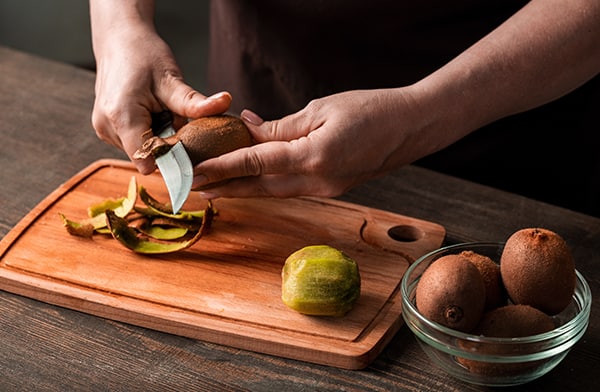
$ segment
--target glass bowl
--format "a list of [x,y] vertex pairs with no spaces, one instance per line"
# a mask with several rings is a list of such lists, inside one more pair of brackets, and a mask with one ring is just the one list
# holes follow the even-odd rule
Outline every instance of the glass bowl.
[[415,335],[421,347],[435,365],[457,379],[473,384],[488,386],[508,386],[524,384],[542,376],[555,367],[567,354],[571,348],[583,335],[587,329],[592,299],[590,288],[581,274],[576,270],[576,288],[571,302],[563,312],[552,317],[556,326],[552,331],[532,336],[513,338],[494,338],[460,332],[429,320],[419,313],[415,304],[416,287],[423,272],[429,265],[442,256],[468,250],[487,256],[498,263],[505,243],[487,242],[458,244],[444,247],[424,255],[413,263],[406,272],[401,282],[402,312],[405,322]]

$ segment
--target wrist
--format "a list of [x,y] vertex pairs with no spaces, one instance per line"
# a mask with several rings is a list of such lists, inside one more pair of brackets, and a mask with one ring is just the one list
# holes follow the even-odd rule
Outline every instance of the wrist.
[[404,163],[412,162],[442,149],[463,137],[472,130],[471,124],[461,118],[464,112],[459,109],[460,104],[457,98],[450,89],[436,88],[423,81],[415,84],[389,90],[392,104],[390,112],[394,113],[391,121],[402,124],[399,130],[397,144],[408,148],[403,148],[403,157]]

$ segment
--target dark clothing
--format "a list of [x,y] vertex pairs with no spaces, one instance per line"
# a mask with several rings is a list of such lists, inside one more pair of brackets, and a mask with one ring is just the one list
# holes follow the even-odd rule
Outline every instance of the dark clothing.
[[[400,87],[414,83],[442,66],[496,27],[525,4],[525,0],[410,1],[371,0],[367,1],[320,0],[219,0],[211,2],[208,94],[227,89],[233,96],[232,112],[250,108],[266,119],[275,119],[300,110],[312,99],[347,90]],[[600,157],[594,135],[599,129],[600,82],[597,77],[567,96],[534,110],[498,121],[477,131],[449,147],[418,162],[422,166],[573,209],[600,216]]]

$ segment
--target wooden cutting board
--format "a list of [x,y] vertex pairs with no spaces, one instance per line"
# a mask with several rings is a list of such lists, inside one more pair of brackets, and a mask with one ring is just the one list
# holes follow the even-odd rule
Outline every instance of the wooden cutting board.
[[[210,232],[190,248],[173,254],[151,256],[134,253],[109,236],[96,235],[91,239],[72,236],[63,227],[59,212],[76,221],[87,218],[87,207],[111,197],[125,196],[132,175],[157,199],[168,202],[168,194],[158,173],[147,176],[139,175],[130,163],[118,160],[102,160],[94,163],[55,190],[25,217],[0,241],[0,289],[91,314],[161,331],[249,350],[348,369],[363,369],[377,356],[401,326],[400,281],[410,262],[421,255],[440,246],[445,236],[445,229],[437,224],[367,207],[330,199],[314,198],[272,199],[217,199],[214,204],[218,211]],[[361,297],[350,312],[341,318],[306,316],[287,308],[281,300],[281,270],[286,258],[297,249],[314,244],[327,244],[344,251],[358,262],[362,282]],[[193,193],[183,209],[202,209],[207,203]]]

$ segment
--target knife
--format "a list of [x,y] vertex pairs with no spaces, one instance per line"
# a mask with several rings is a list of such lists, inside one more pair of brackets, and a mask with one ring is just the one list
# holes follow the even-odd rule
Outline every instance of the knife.
[[[155,158],[155,161],[166,185],[169,195],[173,212],[174,215],[180,210],[190,193],[193,180],[193,164],[181,141],[179,141],[165,153]],[[164,138],[175,134],[176,132],[173,126],[173,118],[171,112],[167,111],[152,114],[152,129],[154,135]]]

